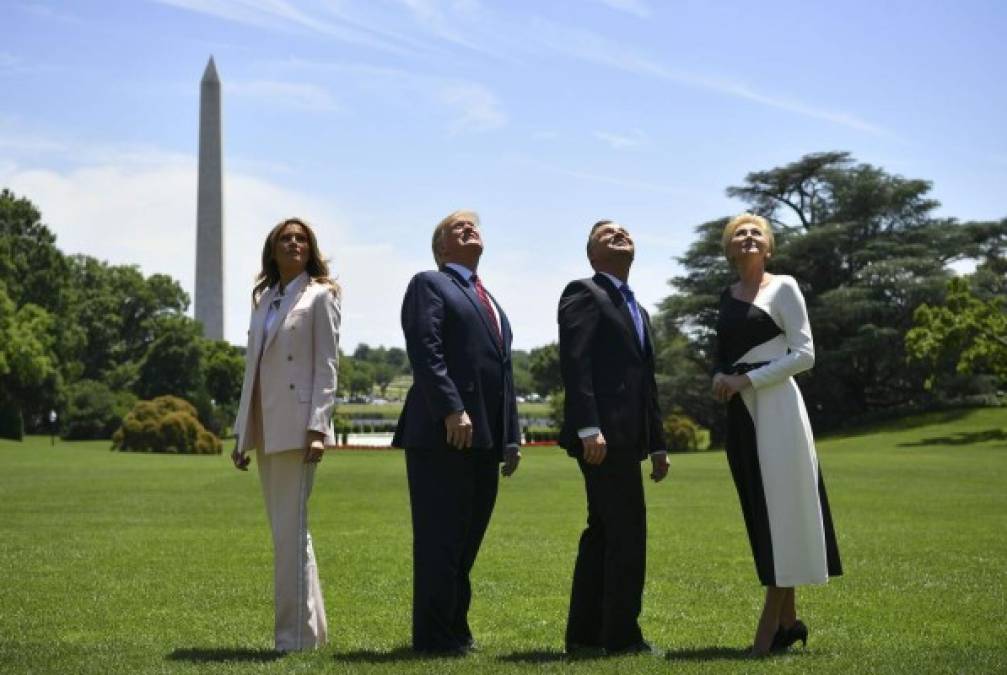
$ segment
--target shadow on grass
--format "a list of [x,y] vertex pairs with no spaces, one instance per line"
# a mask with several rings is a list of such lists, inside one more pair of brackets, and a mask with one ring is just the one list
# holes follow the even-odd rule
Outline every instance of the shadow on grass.
[[906,442],[898,444],[901,447],[920,447],[938,445],[958,446],[990,441],[1007,440],[1007,430],[996,428],[992,428],[983,431],[967,432],[961,432],[948,436],[934,437],[924,438],[914,442]]
[[271,649],[262,648],[258,649],[250,648],[186,648],[173,650],[166,658],[173,661],[185,661],[195,663],[253,662],[268,662],[282,658],[284,654]]
[[335,661],[346,663],[389,663],[424,660],[438,658],[437,656],[416,652],[407,646],[401,646],[388,651],[366,650],[360,650],[338,653],[333,656]]
[[539,664],[567,661],[576,661],[587,660],[595,658],[600,658],[601,654],[568,655],[561,651],[547,650],[529,650],[516,652],[497,657],[499,661],[508,663]]
[[977,409],[964,407],[946,410],[923,412],[892,412],[890,417],[874,420],[859,420],[855,417],[848,421],[849,427],[827,431],[820,434],[816,434],[816,438],[837,440],[882,432],[900,432],[932,425],[953,423],[963,418]]
[[671,661],[699,661],[722,660],[750,660],[749,649],[743,648],[713,646],[707,647],[684,649],[674,649],[666,651],[665,659]]

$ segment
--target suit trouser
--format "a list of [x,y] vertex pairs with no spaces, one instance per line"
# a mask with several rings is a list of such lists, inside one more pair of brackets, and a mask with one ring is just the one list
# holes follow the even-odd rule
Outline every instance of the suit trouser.
[[578,457],[578,463],[585,480],[588,511],[587,528],[582,532],[573,578],[570,606],[566,634],[566,643],[617,650],[633,645],[643,639],[638,620],[641,609],[646,565],[646,509],[639,461],[634,457],[613,456],[612,449],[601,465],[589,465]]
[[471,585],[469,576],[491,516],[497,494],[499,462],[494,451],[485,449],[449,450],[406,449],[406,460],[413,528],[413,592],[412,647],[418,651],[437,651],[452,650],[468,646],[473,638],[467,619],[471,598]]
[[317,464],[304,462],[304,449],[267,454],[257,450],[257,464],[274,545],[275,646],[277,650],[286,651],[309,649],[323,645],[327,637],[327,622],[311,537],[307,528],[307,503],[313,484]]

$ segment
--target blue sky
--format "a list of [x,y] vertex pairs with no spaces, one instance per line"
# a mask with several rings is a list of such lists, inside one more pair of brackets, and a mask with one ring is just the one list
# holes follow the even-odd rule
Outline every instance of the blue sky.
[[751,171],[770,168],[815,151],[843,150],[897,174],[932,180],[942,214],[966,220],[1006,217],[1007,133],[1004,129],[1007,4],[994,0],[950,2],[680,2],[649,0],[490,1],[486,0],[187,0],[39,2],[3,0],[0,17],[0,183],[37,202],[63,249],[173,275],[191,292],[193,279],[198,84],[210,53],[223,80],[227,338],[243,344],[248,320],[248,293],[264,235],[278,219],[296,213],[313,222],[345,290],[342,344],[402,345],[398,319],[401,295],[411,274],[430,267],[429,234],[440,217],[461,206],[480,211],[487,245],[480,272],[514,323],[516,348],[530,348],[555,339],[555,303],[566,281],[589,274],[583,246],[590,223],[604,217],[625,223],[637,239],[638,255],[630,280],[641,301],[652,308],[665,295],[696,224],[743,210],[723,193]]

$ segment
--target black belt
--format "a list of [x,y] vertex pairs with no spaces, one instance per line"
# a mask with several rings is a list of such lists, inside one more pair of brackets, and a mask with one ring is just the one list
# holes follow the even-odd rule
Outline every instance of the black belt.
[[769,364],[769,361],[762,361],[764,362],[748,363],[744,363],[744,362],[732,364],[722,369],[722,373],[730,375],[738,375],[745,374],[751,371],[762,367]]

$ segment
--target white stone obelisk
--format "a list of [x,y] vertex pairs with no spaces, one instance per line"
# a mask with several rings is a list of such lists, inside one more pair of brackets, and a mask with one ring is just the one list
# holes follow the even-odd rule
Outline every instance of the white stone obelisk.
[[207,339],[224,340],[224,294],[223,283],[224,273],[221,116],[220,82],[212,55],[202,76],[200,92],[196,257],[194,310],[196,319],[202,323]]

